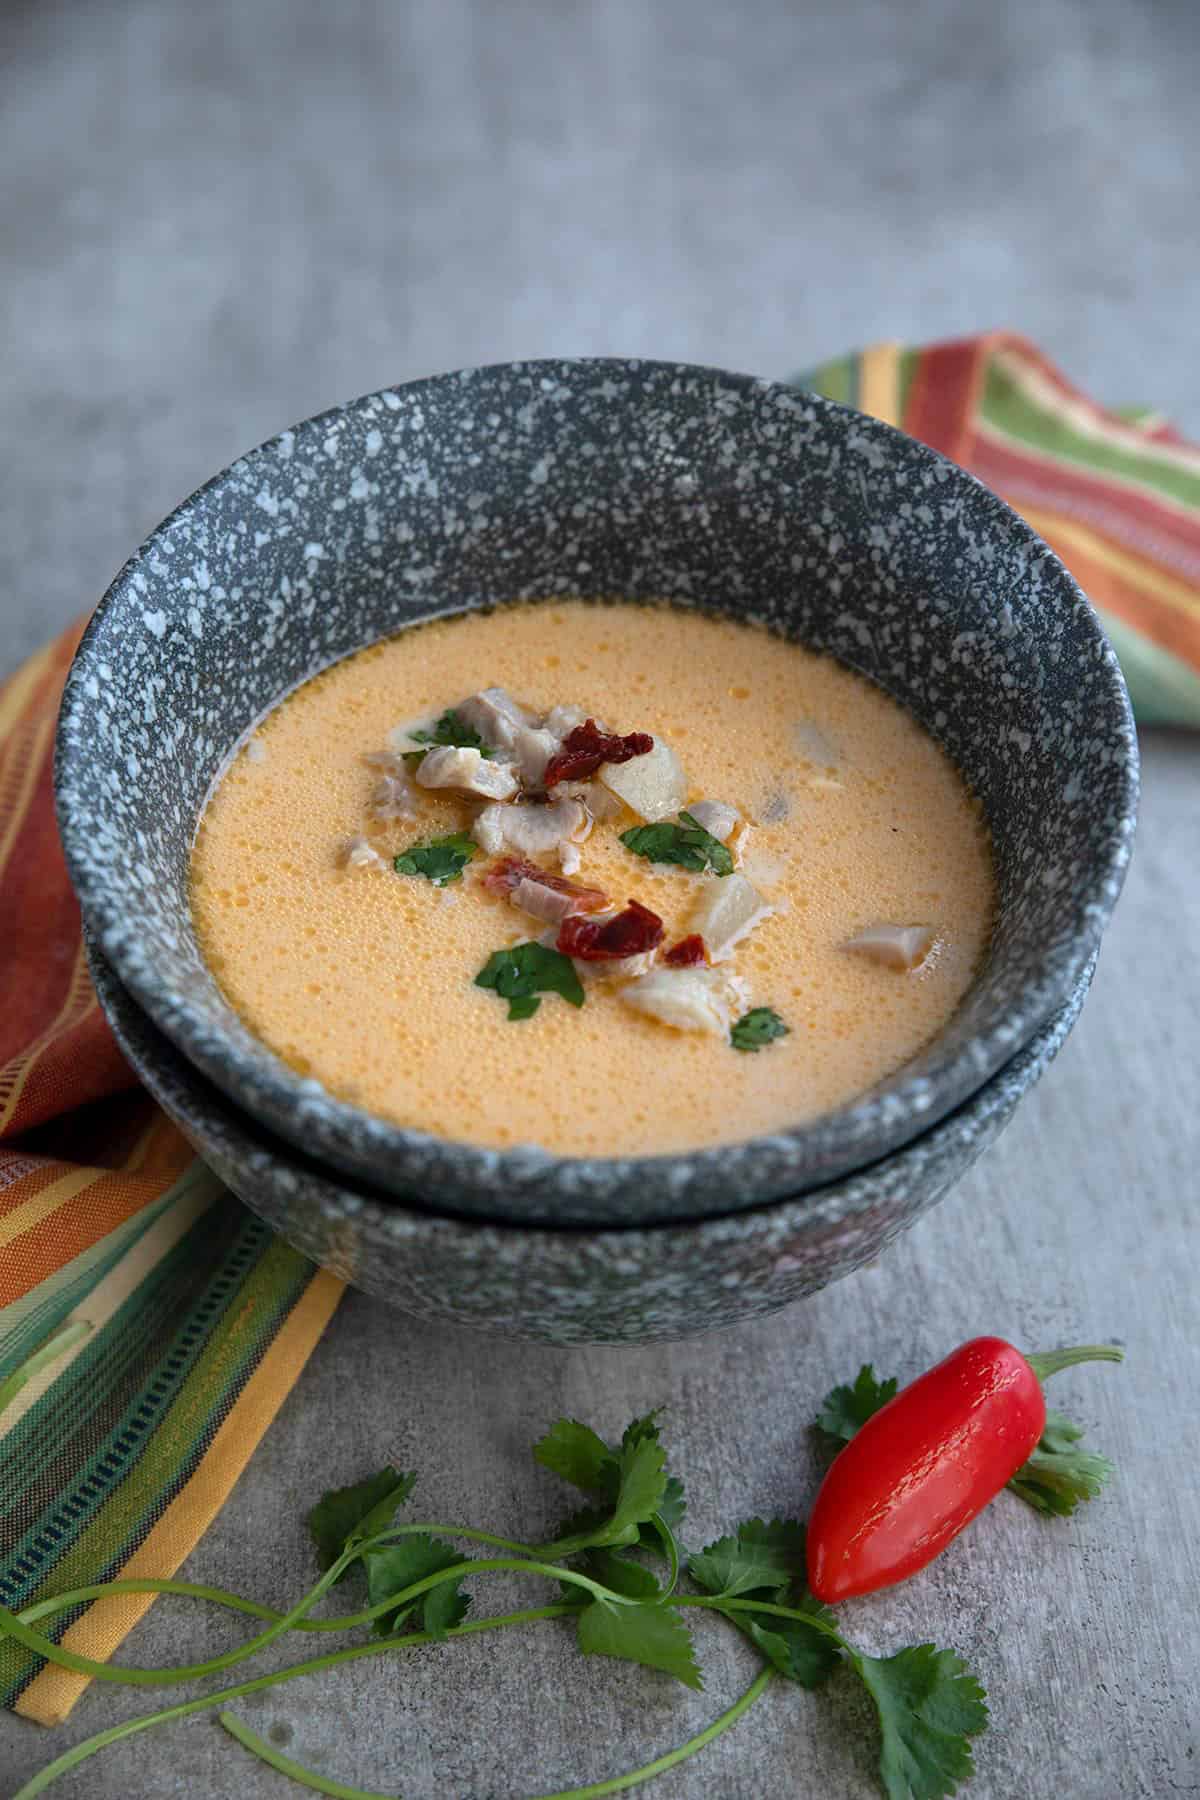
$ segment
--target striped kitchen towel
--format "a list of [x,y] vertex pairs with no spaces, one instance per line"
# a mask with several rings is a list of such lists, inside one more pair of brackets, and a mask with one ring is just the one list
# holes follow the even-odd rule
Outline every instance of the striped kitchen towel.
[[[158,1108],[135,1087],[96,1004],[84,961],[78,912],[58,847],[51,793],[52,737],[62,683],[79,634],[74,627],[0,687],[0,1601],[18,1610],[53,1594],[118,1576],[169,1576],[180,1566],[219,1509],[298,1375],[336,1304],[343,1285],[280,1242],[221,1187]],[[87,1682],[0,1637],[0,1702],[44,1724],[63,1720]],[[75,1609],[40,1626],[92,1659],[106,1660],[150,1603],[150,1596],[131,1595]]]
[[[216,1514],[299,1373],[337,1303],[343,1285],[282,1244],[220,1187],[149,1098],[135,1088],[96,1004],[84,963],[78,916],[56,838],[51,791],[52,736],[61,687],[79,632],[73,627],[0,687],[0,1601],[12,1609],[117,1576],[171,1576]],[[823,366],[806,383],[901,425],[980,473],[1050,538],[1099,606],[1118,646],[1142,718],[1200,724],[1200,454],[1155,419],[1122,419],[1085,401],[1021,338],[998,335],[916,351],[884,346]],[[63,1719],[87,1683],[0,1637],[0,1702],[47,1724]],[[109,1657],[151,1601],[135,1594],[88,1605],[43,1626],[92,1660]]]
[[1054,548],[1092,600],[1119,657],[1141,723],[1200,726],[1200,447],[1186,442],[1155,412],[1106,410],[1083,395],[1026,339],[1006,331],[916,348],[884,344],[828,362],[796,381],[894,424],[969,469],[1010,503]]

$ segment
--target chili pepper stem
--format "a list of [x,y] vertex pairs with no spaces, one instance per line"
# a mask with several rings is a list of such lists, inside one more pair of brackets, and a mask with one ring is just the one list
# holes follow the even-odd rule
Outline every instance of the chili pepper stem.
[[1115,1345],[1085,1345],[1043,1353],[1027,1354],[1026,1360],[1040,1381],[1044,1381],[1050,1376],[1066,1368],[1082,1363],[1096,1361],[1121,1362],[1124,1357],[1124,1350]]

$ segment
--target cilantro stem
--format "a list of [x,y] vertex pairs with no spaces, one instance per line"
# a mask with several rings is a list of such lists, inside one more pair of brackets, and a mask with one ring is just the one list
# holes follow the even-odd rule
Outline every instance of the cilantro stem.
[[1026,1356],[1026,1360],[1041,1382],[1063,1369],[1089,1361],[1123,1361],[1124,1351],[1117,1345],[1085,1345],[1044,1353],[1034,1353]]
[[672,1597],[677,1586],[680,1569],[680,1560],[678,1543],[671,1528],[661,1514],[655,1513],[650,1521],[662,1543],[669,1562],[669,1575],[667,1583],[662,1592],[662,1599],[666,1600]]
[[342,1554],[289,1612],[279,1616],[262,1632],[242,1645],[202,1663],[157,1670],[112,1665],[79,1655],[34,1630],[4,1606],[0,1604],[0,1635],[7,1635],[47,1661],[99,1680],[127,1685],[148,1686],[172,1685],[207,1675],[232,1666],[255,1654],[303,1618],[320,1597],[331,1587],[341,1573],[362,1552],[359,1545]]
[[40,1345],[0,1383],[0,1415],[4,1412],[22,1389],[42,1370],[88,1336],[95,1329],[89,1321],[82,1319],[66,1321]]
[[765,1667],[738,1700],[700,1732],[672,1751],[622,1776],[540,1797],[540,1800],[596,1800],[600,1797],[625,1790],[655,1778],[701,1750],[728,1729],[755,1704],[772,1680],[775,1672],[771,1667]]
[[[363,1658],[435,1642],[429,1633],[421,1631],[333,1651],[272,1673],[251,1679],[194,1700],[179,1703],[108,1728],[60,1755],[14,1794],[11,1800],[33,1800],[57,1779],[108,1745],[162,1723],[210,1709],[226,1702],[285,1683],[293,1679]],[[569,1615],[576,1610],[568,1602],[485,1618],[449,1628],[445,1636],[453,1638]]]
[[830,1639],[849,1654],[854,1654],[854,1649],[827,1620],[795,1608],[760,1600],[729,1598],[718,1595],[674,1595],[669,1603],[674,1607],[696,1606],[723,1613],[734,1612],[748,1612],[783,1617],[802,1623]]
[[303,1786],[338,1800],[394,1800],[380,1792],[351,1786],[322,1775],[286,1756],[247,1726],[233,1713],[223,1710],[218,1716],[218,1721],[226,1731],[261,1761]]
[[[23,1610],[15,1616],[26,1627],[84,1603],[123,1593],[173,1594],[200,1599],[265,1621],[280,1622],[289,1615],[228,1590],[195,1583],[165,1579],[124,1578],[105,1583],[89,1584],[47,1598]],[[394,1527],[369,1542],[377,1544],[398,1535],[435,1532],[536,1556],[534,1547],[468,1528],[437,1523]],[[376,1608],[326,1619],[294,1618],[290,1629],[312,1632],[339,1632],[373,1621],[381,1609]],[[114,1670],[112,1679],[130,1671]],[[242,1653],[251,1654],[255,1640]],[[355,1547],[356,1553],[366,1545]]]
[[[756,1702],[773,1678],[774,1670],[765,1667],[739,1699],[707,1727],[674,1750],[624,1775],[543,1796],[541,1800],[590,1800],[627,1790],[652,1779],[704,1748],[734,1724]],[[218,1716],[220,1724],[242,1745],[267,1764],[306,1787],[339,1800],[392,1800],[380,1792],[347,1785],[315,1772],[281,1753],[234,1715],[223,1710]]]

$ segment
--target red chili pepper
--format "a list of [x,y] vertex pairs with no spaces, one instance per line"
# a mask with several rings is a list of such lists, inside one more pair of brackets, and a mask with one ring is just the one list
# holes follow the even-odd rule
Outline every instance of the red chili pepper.
[[617,960],[648,951],[660,943],[664,934],[662,919],[632,898],[623,912],[603,922],[573,914],[563,920],[556,942],[556,948],[563,954],[586,961]]
[[900,1581],[921,1570],[948,1545],[1004,1487],[1035,1449],[1046,1425],[1046,1406],[1039,1379],[1071,1363],[1120,1355],[1098,1346],[1027,1357],[998,1337],[979,1337],[968,1342],[897,1394],[863,1425],[833,1462],[818,1493],[807,1532],[808,1583],[816,1598],[831,1605]]
[[549,789],[564,779],[580,780],[591,775],[604,763],[623,763],[639,755],[648,754],[654,747],[654,738],[646,733],[633,733],[623,736],[603,733],[592,718],[574,728],[563,741],[562,747],[549,759],[543,779],[545,788]]

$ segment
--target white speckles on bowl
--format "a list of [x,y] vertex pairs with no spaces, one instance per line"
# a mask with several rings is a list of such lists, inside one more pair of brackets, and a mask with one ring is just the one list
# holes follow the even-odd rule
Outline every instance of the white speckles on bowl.
[[[883,1156],[962,1104],[1066,1003],[1094,955],[1128,861],[1136,802],[1136,741],[1117,662],[1080,590],[1037,535],[970,475],[888,427],[814,396],[731,373],[647,362],[578,361],[503,366],[448,375],[362,399],[289,432],[232,465],[165,522],[116,579],[87,631],[66,688],[58,747],[58,808],[67,858],[88,925],[129,990],[186,1057],[258,1119],[327,1163],[413,1203],[546,1223],[613,1224],[718,1215],[820,1184]],[[187,902],[187,857],[205,795],[233,744],[283,693],[319,668],[415,618],[506,600],[555,595],[659,597],[762,620],[874,677],[942,739],[981,799],[992,829],[999,879],[999,917],[988,961],[957,1015],[918,1058],[862,1100],[794,1132],[674,1158],[582,1159],[489,1152],[390,1126],[301,1081],[245,1028],[221,996],[194,942]]]
[[1022,1051],[964,1105],[928,1132],[868,1169],[800,1196],[719,1218],[641,1228],[563,1230],[449,1217],[355,1189],[263,1131],[198,1074],[151,1023],[92,945],[89,955],[98,993],[121,1047],[142,1080],[225,1183],[289,1242],[358,1287],[417,1317],[449,1321],[498,1335],[564,1344],[671,1341],[767,1314],[815,1292],[870,1260],[947,1193],[1008,1122],[1018,1103],[1056,1056],[1082,1006],[1093,969],[1086,968],[1068,1002]]

